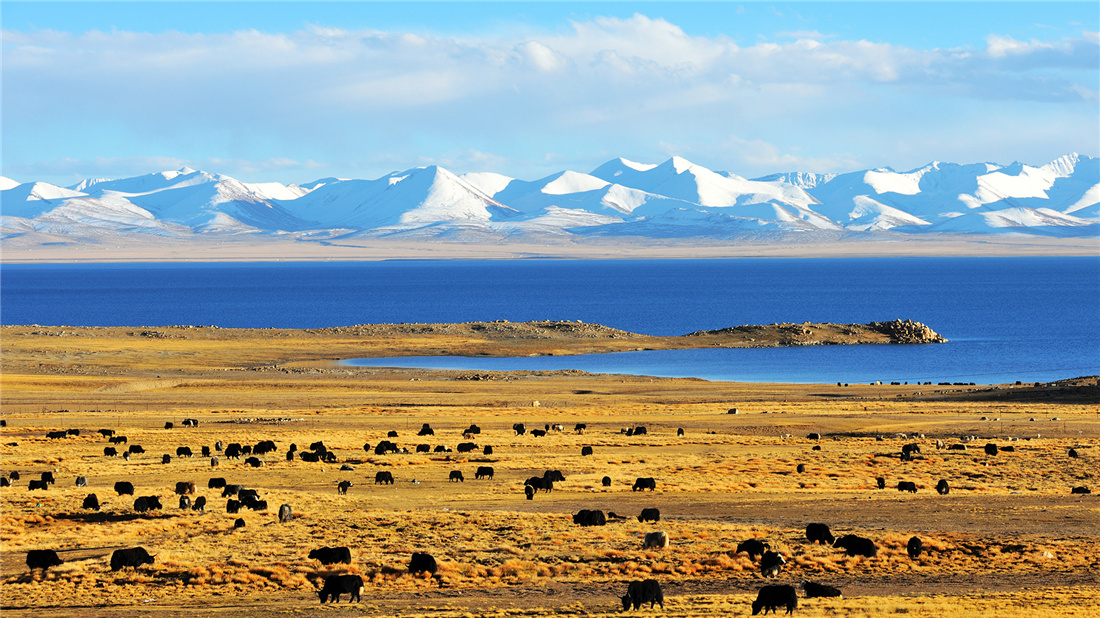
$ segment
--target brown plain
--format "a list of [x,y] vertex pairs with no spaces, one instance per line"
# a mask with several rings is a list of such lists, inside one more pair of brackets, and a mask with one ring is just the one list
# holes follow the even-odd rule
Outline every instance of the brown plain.
[[[361,603],[323,607],[326,615],[518,616],[619,614],[627,581],[656,578],[665,590],[666,608],[641,613],[674,616],[746,616],[761,585],[812,580],[843,588],[844,599],[799,599],[798,616],[1100,615],[1100,501],[1096,498],[1100,437],[1100,389],[1094,376],[1051,384],[982,386],[744,384],[574,372],[461,372],[347,367],[338,359],[413,354],[568,354],[652,348],[871,342],[881,335],[846,325],[779,325],[674,338],[648,337],[581,323],[485,323],[458,325],[382,325],[299,331],[274,329],[5,327],[0,329],[3,474],[19,471],[22,478],[0,492],[0,609],[5,615],[76,616],[310,615],[322,611],[315,591],[326,574],[357,573],[366,581]],[[838,549],[806,543],[804,529],[812,521],[875,540],[876,558],[848,558]],[[259,469],[222,456],[217,468],[198,454],[200,445],[267,440],[279,445]],[[215,475],[260,491],[270,508],[227,515],[220,491],[205,488]],[[789,561],[781,575],[768,581],[736,544],[749,538],[764,538]],[[394,429],[398,446],[479,444],[473,453],[375,454],[362,446],[375,445]],[[104,456],[99,428],[111,428],[146,450],[129,461]],[[141,545],[157,556],[155,565],[110,572],[112,550]],[[119,479],[134,482],[135,496],[158,495],[165,509],[141,514],[111,488]],[[336,453],[339,464],[284,460],[291,442],[302,449],[319,440]],[[192,481],[209,502],[205,513],[179,510],[173,490],[177,481]],[[24,555],[30,549],[55,549],[66,563],[41,574],[27,572]],[[325,567],[306,557],[313,547],[350,546],[353,563]],[[576,527],[569,516],[584,507],[629,516],[602,527]],[[526,501],[523,480],[559,469],[567,480]],[[436,577],[408,575],[409,556],[425,550],[441,563]],[[655,529],[669,532],[670,548],[643,551],[641,536]],[[58,480],[48,491],[28,491],[26,481],[49,469]],[[543,437],[514,435],[516,421],[533,428],[561,424]],[[647,506],[661,509],[661,522],[640,524],[635,517]],[[907,556],[906,541],[920,536],[926,552],[914,561]],[[80,508],[85,495],[95,492],[104,506],[99,514]],[[630,490],[636,477],[655,477],[656,492]],[[902,444],[922,446],[914,462],[900,461]],[[47,431],[80,428],[80,436],[48,440]],[[957,444],[975,435],[965,451],[936,449],[936,442]],[[293,522],[276,523],[280,504],[293,506]],[[392,471],[395,485],[374,485],[374,473]],[[473,480],[477,466],[493,466],[493,480]],[[916,495],[892,489],[902,480],[916,482]],[[985,442],[1016,449],[985,456]],[[933,487],[945,477],[952,493],[938,496]],[[648,434],[628,437],[620,430],[642,425]],[[469,440],[461,434],[472,423],[483,431]],[[177,446],[189,446],[196,457],[175,457]],[[451,470],[463,471],[465,483],[447,482]],[[354,483],[345,496],[336,492],[341,479]],[[1092,495],[1070,495],[1074,486],[1092,487]],[[429,422],[436,436],[415,436]],[[76,476],[87,476],[88,487],[74,487]]]

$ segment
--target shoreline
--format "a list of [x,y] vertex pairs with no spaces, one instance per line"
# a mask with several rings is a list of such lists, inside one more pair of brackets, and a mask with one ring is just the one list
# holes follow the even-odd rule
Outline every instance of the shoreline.
[[0,255],[0,264],[29,264],[194,263],[291,262],[425,260],[520,260],[762,259],[918,257],[1100,257],[1100,243],[1091,238],[1053,238],[1026,236],[973,236],[927,238],[882,238],[803,244],[773,242],[736,244],[704,241],[652,243],[626,238],[613,242],[592,241],[549,244],[539,243],[464,244],[460,243],[391,241],[372,239],[348,239],[340,244],[293,241],[268,241],[252,239],[189,242],[168,240],[114,246],[78,244],[49,245],[20,243],[18,238],[6,239]]

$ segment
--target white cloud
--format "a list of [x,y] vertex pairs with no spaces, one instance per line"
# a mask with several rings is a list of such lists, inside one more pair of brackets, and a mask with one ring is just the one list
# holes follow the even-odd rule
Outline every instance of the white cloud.
[[[977,124],[991,111],[1047,127],[1047,114],[1082,119],[1072,148],[1096,154],[1079,136],[1095,128],[1100,37],[1090,30],[1073,39],[1020,41],[1005,35],[990,35],[985,49],[918,49],[802,31],[780,33],[777,39],[742,46],[725,36],[693,36],[669,21],[638,14],[626,19],[604,18],[572,22],[569,32],[455,37],[409,32],[352,31],[326,24],[311,24],[293,33],[271,33],[249,30],[220,34],[107,32],[3,31],[4,153],[7,165],[111,155],[121,168],[139,149],[238,160],[240,169],[258,169],[242,162],[313,158],[342,163],[341,173],[358,166],[415,164],[425,156],[476,166],[478,158],[460,153],[490,152],[524,166],[541,160],[546,152],[628,154],[633,148],[657,155],[661,143],[704,144],[715,135],[767,136],[745,138],[729,164],[813,164],[828,172],[850,160],[844,153],[877,146],[884,153],[908,135],[910,143],[964,128],[967,117]],[[768,147],[771,143],[812,144],[813,155]],[[949,158],[950,152],[928,152],[928,158]],[[1042,105],[1059,106],[1044,115]],[[940,123],[930,111],[943,110]]]

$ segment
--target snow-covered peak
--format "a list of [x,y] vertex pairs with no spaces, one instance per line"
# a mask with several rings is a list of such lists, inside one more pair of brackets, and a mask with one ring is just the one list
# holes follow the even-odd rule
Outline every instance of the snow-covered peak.
[[35,200],[52,201],[84,196],[85,193],[61,187],[45,182],[34,182],[14,185],[4,189],[4,201],[31,201]]
[[551,180],[542,187],[542,193],[550,195],[561,195],[598,190],[608,186],[609,182],[591,175],[569,171],[565,171],[551,177]]
[[104,182],[108,182],[112,179],[102,178],[88,178],[68,187],[66,187],[72,190],[86,193],[88,189],[97,184]]
[[21,183],[10,178],[4,176],[0,176],[0,191],[5,190],[11,189],[20,185]]
[[495,196],[506,188],[511,183],[516,179],[499,173],[489,172],[476,172],[472,173],[463,174],[460,178],[489,196]]
[[867,171],[862,180],[878,194],[893,193],[904,195],[916,195],[920,193],[920,183],[923,176],[930,171],[938,169],[939,163],[935,162],[911,172],[901,173],[895,172],[889,168]]
[[1039,168],[1058,177],[1068,177],[1073,174],[1081,158],[1078,153],[1069,153]]

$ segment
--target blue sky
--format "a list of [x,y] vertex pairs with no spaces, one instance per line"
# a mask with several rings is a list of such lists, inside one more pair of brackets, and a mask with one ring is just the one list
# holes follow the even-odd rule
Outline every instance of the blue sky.
[[328,176],[370,178],[420,165],[439,164],[457,172],[492,171],[532,180],[563,169],[587,171],[616,156],[655,164],[676,153],[705,166],[751,177],[782,171],[842,172],[878,166],[911,169],[931,161],[1043,163],[1069,152],[1100,155],[1100,13],[1095,2],[923,3],[716,3],[520,3],[2,2],[2,174],[20,181],[43,180],[68,186],[85,177],[119,177],[189,166],[252,181],[306,182]]

